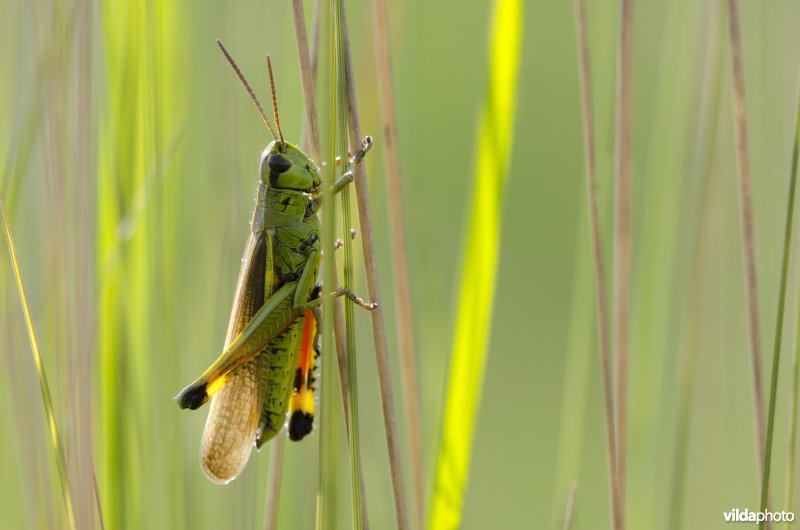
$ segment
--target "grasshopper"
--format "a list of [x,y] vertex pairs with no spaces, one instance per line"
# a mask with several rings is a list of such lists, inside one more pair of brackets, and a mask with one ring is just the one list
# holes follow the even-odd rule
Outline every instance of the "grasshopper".
[[[178,394],[176,401],[181,408],[194,410],[211,400],[210,409],[201,442],[201,467],[212,481],[226,483],[234,479],[244,468],[254,444],[257,449],[277,435],[287,422],[290,440],[300,440],[312,430],[314,409],[314,374],[316,359],[319,354],[320,286],[317,282],[321,259],[319,210],[322,184],[318,166],[296,146],[284,141],[281,130],[271,60],[267,58],[277,136],[249,83],[219,39],[220,49],[255,103],[273,140],[262,153],[255,208],[241,266],[223,353],[203,374]],[[349,290],[339,288],[331,296],[345,296],[367,309],[374,309],[375,305],[364,301]],[[334,182],[331,190],[337,194],[353,181],[352,171],[348,171]],[[351,164],[359,163],[373,143],[368,136],[358,153],[349,160]]]

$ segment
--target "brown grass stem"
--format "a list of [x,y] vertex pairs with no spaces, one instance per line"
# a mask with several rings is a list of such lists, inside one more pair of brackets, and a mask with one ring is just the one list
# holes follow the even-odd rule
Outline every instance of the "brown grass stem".
[[[95,436],[93,432],[92,413],[95,386],[92,377],[95,371],[95,336],[93,328],[97,320],[96,303],[97,297],[94,260],[87,260],[73,270],[75,285],[75,312],[82,317],[76,319],[74,326],[76,330],[75,357],[76,374],[72,390],[74,404],[72,411],[79,426],[77,439],[83,453],[79,459],[77,467],[81,476],[81,488],[84,492],[87,520],[92,521],[95,507],[101,530],[105,528],[102,505],[97,484],[93,453]],[[81,254],[88,256],[94,252],[96,213],[92,199],[96,181],[93,147],[97,141],[92,131],[92,125],[96,112],[92,104],[93,65],[92,61],[93,39],[93,3],[84,0],[76,9],[77,40],[76,51],[79,57],[76,102],[78,120],[75,138],[75,156],[73,167],[76,207],[74,241]]]
[[625,528],[627,437],[628,368],[630,351],[631,255],[631,174],[632,158],[631,139],[632,117],[633,15],[633,0],[620,0],[620,28],[617,53],[616,124],[615,185],[613,300],[612,304],[613,318],[616,330],[615,340],[616,360],[616,424],[617,466],[619,497],[617,506],[619,528]]
[[[405,530],[409,528],[401,457],[389,360],[381,294],[375,250],[374,232],[372,222],[369,193],[364,163],[357,163],[354,169],[354,186],[355,186],[368,291],[370,299],[378,304],[371,314],[380,392],[390,466],[398,530]],[[349,141],[353,149],[357,148],[361,142],[361,131],[356,97],[355,84],[345,6],[342,5],[341,31],[346,85],[347,113]]]
[[595,282],[595,296],[597,329],[604,398],[605,426],[612,525],[614,529],[620,528],[619,513],[619,489],[617,477],[617,464],[612,367],[608,327],[607,300],[605,281],[604,257],[597,202],[596,151],[594,135],[594,114],[593,110],[591,72],[588,42],[588,33],[585,0],[575,0],[576,18],[576,30],[578,43],[579,75],[581,94],[583,133],[589,215]]
[[384,133],[384,141],[387,181],[387,201],[393,261],[393,273],[396,302],[396,317],[401,365],[405,419],[408,432],[412,481],[416,506],[417,526],[420,530],[424,528],[425,508],[424,504],[425,484],[421,427],[421,413],[417,375],[417,368],[410,288],[400,161],[398,143],[398,132],[392,71],[391,47],[386,0],[375,0],[376,59],[378,72],[381,129]]
[[305,126],[309,134],[311,154],[315,161],[320,162],[320,142],[318,121],[314,97],[315,83],[316,76],[313,70],[309,50],[304,11],[302,0],[292,0],[293,16],[301,78],[303,97],[305,108]]
[[313,81],[317,79],[319,48],[321,17],[321,0],[314,0],[314,7],[312,25],[312,37],[311,48],[310,67]]
[[96,471],[93,460],[91,466],[92,480],[94,496],[97,512],[99,522],[100,530],[105,530],[105,525],[103,512],[99,488],[97,480]]
[[264,526],[265,530],[277,530],[281,484],[283,456],[285,445],[285,436],[277,436],[272,445],[269,466],[267,484],[267,492],[265,512],[265,522]]
[[744,255],[745,281],[751,355],[754,415],[756,430],[758,476],[763,478],[765,447],[765,425],[763,396],[762,359],[756,266],[752,205],[751,181],[746,122],[745,91],[742,52],[742,41],[737,0],[728,0],[728,22],[730,49],[732,65],[734,127],[739,183],[739,189],[742,241]]

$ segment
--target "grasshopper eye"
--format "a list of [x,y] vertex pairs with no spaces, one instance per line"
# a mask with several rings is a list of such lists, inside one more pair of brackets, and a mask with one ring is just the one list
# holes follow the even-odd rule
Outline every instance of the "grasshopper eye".
[[281,174],[289,170],[291,166],[291,162],[285,157],[279,154],[274,153],[269,155],[267,162],[271,173],[276,174]]

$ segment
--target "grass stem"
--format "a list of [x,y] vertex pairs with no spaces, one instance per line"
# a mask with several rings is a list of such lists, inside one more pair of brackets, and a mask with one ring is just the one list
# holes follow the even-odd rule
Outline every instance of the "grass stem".
[[596,152],[594,136],[594,116],[590,61],[588,45],[588,32],[585,0],[576,0],[575,4],[578,46],[579,74],[581,93],[582,117],[589,214],[595,281],[595,295],[597,328],[604,397],[605,426],[609,485],[610,489],[612,528],[619,529],[619,487],[617,477],[617,462],[612,371],[607,309],[608,305],[605,283],[604,257],[597,202]]
[[283,456],[286,436],[277,436],[272,444],[270,458],[267,485],[267,492],[265,514],[265,522],[264,526],[265,530],[277,530],[280,496]]
[[631,181],[632,157],[631,138],[632,116],[633,16],[633,0],[620,0],[620,29],[617,53],[616,134],[614,245],[613,318],[616,330],[616,413],[617,479],[619,495],[617,505],[617,528],[625,529],[625,520],[627,461],[627,424],[628,370],[630,350],[631,258]]
[[[797,296],[797,314],[796,339],[793,362],[792,383],[792,397],[790,411],[788,452],[786,470],[786,480],[784,509],[789,512],[793,510],[794,491],[794,480],[796,465],[798,403],[800,399],[800,283],[799,281]],[[800,148],[800,88],[798,94],[798,104],[795,136],[793,148],[792,169],[793,173],[797,171],[798,155]]]
[[765,427],[763,398],[762,359],[755,250],[752,205],[752,198],[746,120],[744,74],[743,67],[741,35],[737,0],[728,0],[728,23],[733,82],[734,131],[735,137],[739,183],[740,210],[745,272],[745,285],[747,304],[752,370],[754,416],[756,431],[758,476],[762,478],[764,474],[765,440]]
[[411,472],[418,528],[423,530],[425,511],[424,500],[425,490],[419,394],[409,275],[399,152],[394,90],[392,75],[391,49],[387,0],[375,0],[376,59],[378,71],[381,129],[384,133],[384,146],[386,155],[387,199],[393,261],[394,288],[396,299],[396,321],[398,334],[405,417],[409,440]]
[[97,477],[95,467],[93,461],[91,466],[93,489],[95,502],[100,529],[101,530],[105,530],[105,523],[100,495],[99,487],[97,481]]
[[[315,25],[314,53],[310,57],[304,12],[301,0],[293,0],[293,14],[305,107],[306,129],[309,133],[309,147],[314,160],[320,160],[320,142],[316,106],[314,97],[316,74],[315,66],[317,53],[318,31],[318,24]],[[348,443],[351,444],[351,411],[348,403],[351,390],[348,374],[348,363],[347,358],[349,349],[347,343],[346,321],[341,298],[334,300],[334,315],[333,322],[342,397],[344,408],[344,417]],[[357,486],[354,486],[354,498],[358,498],[361,507],[359,511],[362,529],[369,530],[369,524],[363,474],[359,461],[357,468]],[[360,451],[355,454],[351,453],[351,458],[357,458],[360,462]],[[334,268],[334,283],[338,285],[336,270]],[[318,12],[315,18],[318,23]]]
[[63,448],[55,416],[50,390],[33,321],[31,314],[13,239],[4,205],[0,199],[0,212],[19,297],[25,321],[34,362],[36,369],[49,429],[51,445],[59,475],[61,491],[66,512],[68,526],[71,530],[75,530],[76,525],[71,492],[67,474]]
[[320,139],[318,121],[314,96],[316,75],[312,68],[312,62],[310,57],[304,10],[302,0],[292,0],[293,18],[296,38],[304,105],[305,105],[305,125],[309,135],[309,145],[313,159],[319,163],[320,159]]
[[[355,320],[353,304],[349,302],[345,307],[346,353],[346,377],[349,388],[345,395],[345,409],[349,410],[350,420],[347,427],[350,456],[352,499],[352,518],[355,525],[363,519],[362,486],[361,480],[362,470],[360,452],[360,433],[359,429],[357,364],[356,359]],[[342,160],[346,161],[348,157],[347,142],[347,79],[344,55],[343,34],[343,23],[344,17],[343,0],[334,0],[337,37],[337,84],[339,128],[342,148]],[[353,288],[353,238],[346,236],[351,233],[351,191],[348,186],[339,194],[342,210],[342,230],[344,235],[343,284],[345,288]],[[355,153],[359,144],[351,145],[350,151]],[[357,159],[356,164],[360,165],[361,161]]]
[[570,489],[567,501],[567,506],[566,506],[562,530],[570,530],[573,517],[574,506],[576,497],[577,489],[577,483],[573,483]]
[[[334,256],[335,220],[336,205],[332,185],[336,178],[335,174],[337,149],[337,82],[335,12],[332,2],[327,14],[328,24],[328,98],[327,139],[324,158],[325,162],[321,162],[322,172],[322,200],[325,206],[322,210],[322,251],[325,256]],[[336,526],[334,493],[336,493],[334,472],[335,466],[334,412],[333,377],[322,385],[321,412],[319,434],[320,452],[319,481],[317,503],[316,526],[317,530],[330,530]],[[322,283],[326,286],[336,285],[336,267],[333,259],[324,259],[322,263]],[[322,351],[333,351],[333,339],[332,326],[322,326]],[[323,299],[323,314],[334,315],[335,299],[330,295],[331,289],[326,289]],[[322,356],[321,369],[323,374],[332,374],[333,367],[331,355]]]
[[[789,182],[787,209],[784,233],[784,240],[777,312],[775,337],[771,378],[765,453],[760,507],[762,512],[767,509],[774,423],[781,352],[783,324],[785,307],[789,262],[794,215],[798,161],[798,155],[800,148],[800,98],[798,103]],[[759,526],[764,529],[764,521]]]
[[798,400],[800,402],[800,285],[799,283],[797,294],[797,323],[795,348],[793,361],[792,382],[792,398],[790,407],[789,428],[789,436],[787,452],[786,477],[784,509],[788,512],[792,512],[794,496],[794,481],[796,465]]
[[[397,524],[398,530],[405,530],[409,528],[399,440],[395,411],[395,404],[391,377],[381,293],[375,251],[375,244],[368,187],[366,177],[365,164],[359,163],[354,166],[354,184],[356,193],[368,291],[370,299],[379,305],[371,312],[371,317],[379,379],[379,384],[391,474]],[[348,131],[350,144],[354,149],[361,144],[361,130],[355,88],[355,84],[345,6],[341,3],[341,26],[347,106]]]

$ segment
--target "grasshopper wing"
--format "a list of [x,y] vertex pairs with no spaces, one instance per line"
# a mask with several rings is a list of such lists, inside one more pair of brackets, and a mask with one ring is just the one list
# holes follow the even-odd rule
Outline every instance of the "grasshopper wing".
[[203,375],[178,395],[177,402],[183,408],[195,409],[213,397],[201,444],[201,464],[208,477],[217,482],[225,483],[236,477],[247,462],[257,428],[262,402],[258,382],[259,367],[257,356],[297,318],[299,312],[294,309],[294,301],[297,285],[296,281],[285,284],[273,293],[271,249],[271,240],[268,232],[256,231],[251,234],[246,247],[227,335],[225,351]]
[[[201,442],[201,466],[207,476],[215,482],[226,483],[236,477],[244,467],[250,455],[253,435],[258,425],[256,370],[255,361],[250,361],[241,365],[229,374],[225,383],[212,400],[209,413]],[[225,343],[226,349],[245,327],[264,302],[264,280],[267,268],[265,233],[251,233],[246,245],[236,291],[237,295],[232,310]]]

